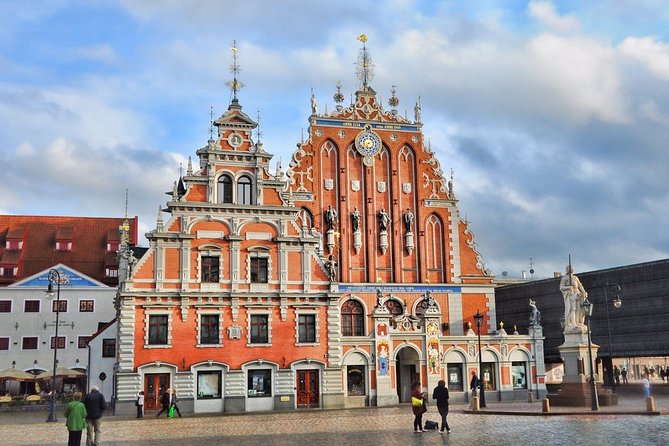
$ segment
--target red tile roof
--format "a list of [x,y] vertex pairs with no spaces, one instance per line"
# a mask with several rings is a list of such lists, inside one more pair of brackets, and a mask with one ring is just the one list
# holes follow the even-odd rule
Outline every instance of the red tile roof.
[[[119,237],[110,240],[110,234],[118,234],[118,229],[125,218],[69,217],[37,216],[0,215],[0,267],[18,267],[17,276],[0,275],[0,286],[6,286],[62,263],[107,285],[117,286],[118,278],[105,276],[105,267],[119,265],[115,253],[107,252],[107,242],[118,241]],[[138,216],[130,220],[130,244],[135,245],[137,241]],[[23,240],[22,250],[7,250],[7,238],[11,240]],[[72,242],[71,250],[56,250],[56,240],[62,241],[67,234],[65,241]]]

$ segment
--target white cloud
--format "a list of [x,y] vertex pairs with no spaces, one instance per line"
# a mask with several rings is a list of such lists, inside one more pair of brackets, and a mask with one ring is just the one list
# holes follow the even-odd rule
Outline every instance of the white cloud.
[[669,44],[660,42],[653,38],[649,37],[626,37],[620,46],[621,53],[636,60],[657,76],[665,80],[669,80]]
[[567,15],[565,16],[560,16],[555,9],[555,7],[551,1],[531,1],[528,5],[528,10],[531,16],[538,20],[541,23],[547,26],[551,29],[558,32],[566,32],[578,30],[580,27],[580,23],[576,17]]

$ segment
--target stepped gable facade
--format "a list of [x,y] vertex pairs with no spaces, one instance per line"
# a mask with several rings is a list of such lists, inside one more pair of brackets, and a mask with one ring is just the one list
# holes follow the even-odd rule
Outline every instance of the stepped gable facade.
[[346,107],[338,84],[333,113],[319,113],[316,98],[312,96],[308,135],[298,146],[286,173],[278,163],[270,170],[271,156],[253,134],[258,124],[241,110],[236,77],[230,84],[234,96],[226,112],[212,123],[217,129],[204,147],[196,151],[200,163],[189,162],[186,173],[174,183],[166,222],[160,209],[155,230],[147,234],[150,250],[134,265],[131,277],[122,284],[118,297],[119,353],[117,380],[117,412],[133,414],[136,391],[145,390],[147,411],[157,408],[160,393],[169,387],[177,389],[182,410],[197,412],[224,412],[387,405],[410,401],[410,383],[418,379],[427,390],[445,378],[454,400],[466,400],[470,373],[478,370],[478,348],[472,326],[477,309],[483,314],[483,374],[486,387],[500,398],[526,397],[527,389],[544,393],[543,368],[531,359],[542,337],[506,333],[495,321],[494,280],[485,270],[468,224],[459,217],[452,176],[447,180],[433,151],[423,143],[420,102],[416,103],[413,120],[397,115],[394,93],[389,111],[384,110],[365,76],[352,104]]

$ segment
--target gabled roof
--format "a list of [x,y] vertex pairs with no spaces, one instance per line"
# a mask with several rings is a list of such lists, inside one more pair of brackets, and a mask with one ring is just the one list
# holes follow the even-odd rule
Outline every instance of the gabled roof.
[[[104,268],[118,264],[116,253],[107,252],[107,243],[109,234],[117,230],[125,218],[47,216],[0,215],[0,267],[9,268],[18,268],[16,275],[0,275],[0,286],[6,286],[49,269],[55,265],[62,264],[104,284],[117,287],[119,280],[115,277],[106,277]],[[133,246],[137,242],[138,217],[133,217],[130,221],[130,242]],[[21,234],[22,245],[21,249],[7,249],[7,239],[16,240],[16,234]],[[56,250],[56,241],[72,242],[72,250]]]

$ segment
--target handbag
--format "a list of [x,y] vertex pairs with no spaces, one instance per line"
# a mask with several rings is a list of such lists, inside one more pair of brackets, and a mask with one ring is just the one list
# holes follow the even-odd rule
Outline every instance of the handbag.
[[174,406],[171,406],[168,412],[167,417],[168,418],[173,418],[174,416]]
[[137,398],[135,402],[135,406],[137,406],[138,408],[139,404],[139,398]]
[[423,399],[414,397],[412,397],[412,406],[418,407],[423,405]]

